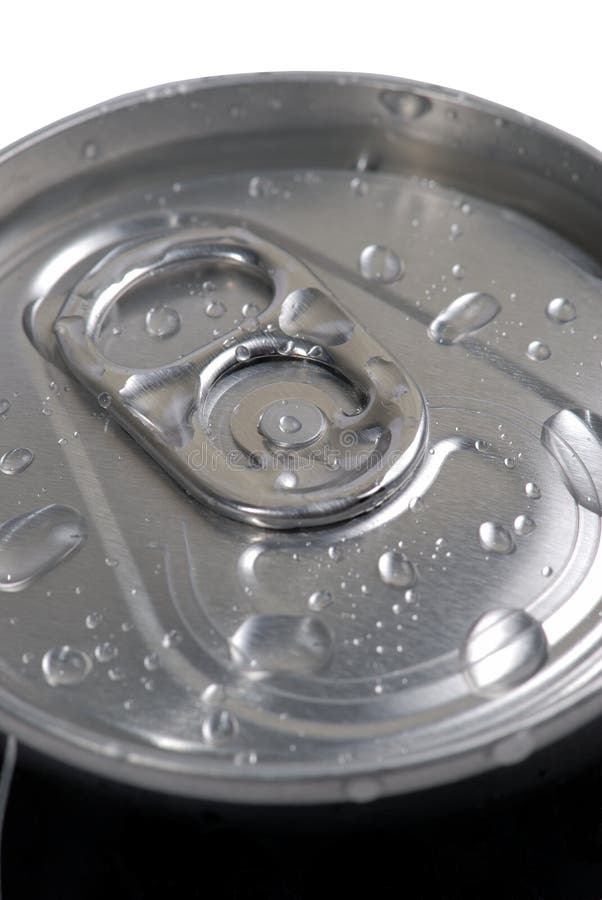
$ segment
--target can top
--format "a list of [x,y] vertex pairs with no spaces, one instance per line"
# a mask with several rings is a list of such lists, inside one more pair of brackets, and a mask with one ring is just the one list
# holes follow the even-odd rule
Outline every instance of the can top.
[[516,761],[599,713],[602,609],[599,593],[602,456],[600,275],[601,161],[597,152],[529,118],[465,95],[391,78],[297,74],[217,79],[169,86],[104,104],[8,149],[0,159],[0,304],[0,476],[1,720],[24,741],[78,765],[134,783],[208,798],[268,803],[361,800],[433,785]]

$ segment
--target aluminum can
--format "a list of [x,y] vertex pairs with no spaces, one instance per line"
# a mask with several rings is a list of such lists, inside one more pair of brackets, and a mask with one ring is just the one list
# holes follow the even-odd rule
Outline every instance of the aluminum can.
[[293,74],[222,78],[168,86],[112,101],[51,127],[5,151],[0,159],[0,439],[0,722],[14,740],[70,767],[161,792],[217,802],[285,805],[367,801],[435,787],[519,763],[598,719],[601,707],[600,493],[602,481],[601,159],[593,149],[526,116],[450,90],[383,77]]

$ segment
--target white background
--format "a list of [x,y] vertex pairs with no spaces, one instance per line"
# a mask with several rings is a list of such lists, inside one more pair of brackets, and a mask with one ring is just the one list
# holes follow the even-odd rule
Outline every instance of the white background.
[[1,21],[0,82],[2,86],[1,147],[63,116],[123,93],[166,82],[206,75],[275,70],[317,70],[367,72],[397,75],[436,83],[486,97],[547,121],[602,149],[602,39],[600,30],[602,7],[598,0],[542,3],[534,0],[468,3],[461,0],[383,3],[376,0],[282,0],[278,3],[265,0],[198,0],[194,3],[174,0],[158,3],[127,0],[91,3],[62,0],[4,0]]

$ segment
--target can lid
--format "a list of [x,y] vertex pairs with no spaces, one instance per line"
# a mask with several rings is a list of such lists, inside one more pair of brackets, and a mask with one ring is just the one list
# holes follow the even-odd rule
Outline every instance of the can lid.
[[470,97],[405,81],[366,76],[284,75],[199,81],[124,98],[79,116],[9,150],[0,159],[3,241],[0,247],[0,407],[2,512],[0,528],[1,718],[22,740],[71,762],[131,782],[207,798],[277,803],[361,800],[432,785],[517,761],[599,713],[601,644],[600,486],[602,481],[600,258],[601,160],[596,152],[530,119]]

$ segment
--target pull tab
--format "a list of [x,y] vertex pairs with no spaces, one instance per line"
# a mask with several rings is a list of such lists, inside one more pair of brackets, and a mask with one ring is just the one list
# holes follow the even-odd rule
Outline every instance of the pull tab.
[[[67,299],[55,324],[55,334],[68,367],[114,417],[190,494],[228,516],[260,526],[283,529],[322,525],[350,518],[383,502],[406,482],[423,453],[427,431],[426,409],[420,390],[408,375],[345,309],[325,285],[297,257],[241,228],[215,230],[196,228],[122,245],[102,259],[82,280]],[[260,280],[271,298],[265,309],[223,336],[170,363],[152,368],[131,368],[111,362],[99,349],[99,335],[110,308],[128,302],[128,294],[160,271],[175,273],[192,263],[206,269],[216,265],[230,274],[235,285]]]

